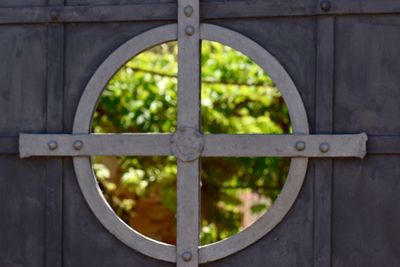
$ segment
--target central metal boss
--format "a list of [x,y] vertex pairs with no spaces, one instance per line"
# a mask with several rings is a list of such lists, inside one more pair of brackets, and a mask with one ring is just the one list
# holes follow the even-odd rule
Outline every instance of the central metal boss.
[[195,160],[199,158],[201,154],[204,149],[204,140],[203,136],[200,132],[193,128],[189,127],[181,127],[172,135],[170,141],[170,145],[171,153],[178,159],[182,161],[187,162]]

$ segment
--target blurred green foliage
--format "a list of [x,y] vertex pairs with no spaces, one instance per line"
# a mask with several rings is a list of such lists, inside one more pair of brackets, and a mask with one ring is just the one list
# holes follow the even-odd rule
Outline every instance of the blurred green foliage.
[[[287,108],[273,81],[261,68],[241,53],[219,43],[202,41],[202,132],[207,133],[268,133],[272,134],[291,133],[291,128]],[[177,42],[170,42],[145,51],[130,61],[118,71],[109,83],[99,100],[93,122],[93,132],[99,133],[120,132],[172,132],[176,131],[177,115]],[[264,212],[279,194],[285,181],[290,161],[282,158],[202,158],[201,243],[205,244],[218,241],[236,233],[243,228],[243,214],[241,194],[251,192],[260,196],[267,201],[253,203],[249,212],[257,214]],[[124,157],[116,158],[111,161],[101,157],[95,157],[92,162],[100,185],[107,200],[119,216],[126,222],[135,227],[134,219],[138,216],[136,208],[139,202],[158,197],[165,208],[174,214],[176,206],[176,160],[172,157]],[[174,239],[164,237],[162,231],[148,231],[142,227],[142,233],[164,242],[174,243]],[[171,219],[168,223],[175,228],[175,220]],[[156,223],[145,227],[157,227]]]

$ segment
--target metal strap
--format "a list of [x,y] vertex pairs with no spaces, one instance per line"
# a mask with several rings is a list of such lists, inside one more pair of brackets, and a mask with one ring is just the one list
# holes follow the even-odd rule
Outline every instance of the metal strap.
[[366,143],[368,139],[366,133],[356,134],[332,135],[274,135],[252,134],[222,134],[198,135],[191,138],[192,133],[187,131],[183,133],[179,131],[174,134],[90,134],[80,135],[58,134],[20,134],[19,142],[21,158],[33,156],[92,156],[96,155],[109,156],[161,156],[174,155],[183,162],[190,162],[202,157],[316,157],[320,158],[343,157],[350,157],[363,158],[367,153]]
[[[198,131],[200,130],[200,74],[200,47],[199,0],[178,0],[178,109],[178,128],[188,127]],[[177,257],[176,261],[178,267],[197,267],[199,262],[198,251],[199,244],[200,208],[200,161],[198,158],[191,161],[184,161],[178,158],[177,193]]]

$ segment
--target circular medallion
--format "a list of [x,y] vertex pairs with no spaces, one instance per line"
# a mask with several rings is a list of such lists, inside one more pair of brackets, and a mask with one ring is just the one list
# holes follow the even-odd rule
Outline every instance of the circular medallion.
[[170,148],[173,155],[178,159],[182,161],[186,161],[187,162],[195,160],[199,158],[204,148],[204,140],[202,134],[198,131],[192,128],[188,127],[182,127],[177,130],[172,136],[170,142]]
[[[243,231],[227,239],[208,245],[199,247],[199,262],[203,263],[221,259],[247,247],[264,236],[283,220],[297,198],[303,183],[307,168],[308,158],[292,158],[289,173],[281,193],[271,208],[257,221]],[[78,106],[73,125],[73,134],[86,134],[90,132],[93,113],[95,109],[97,101],[110,78],[130,59],[145,50],[159,44],[177,39],[177,25],[173,24],[152,29],[133,38],[114,51],[98,68],[87,85]],[[287,106],[294,133],[299,134],[308,134],[309,130],[306,112],[300,96],[293,82],[288,74],[275,58],[262,47],[250,39],[234,31],[218,26],[207,24],[201,24],[200,31],[201,39],[223,43],[245,54],[267,72],[275,82],[281,93]],[[176,262],[176,247],[147,238],[125,224],[114,212],[105,200],[102,194],[94,176],[89,157],[74,157],[73,161],[78,183],[85,198],[94,214],[109,231],[129,247],[153,258],[170,262]],[[191,161],[200,157],[204,146],[204,140],[201,134],[193,129],[184,127],[179,129],[171,138],[170,148],[172,152],[179,160]]]

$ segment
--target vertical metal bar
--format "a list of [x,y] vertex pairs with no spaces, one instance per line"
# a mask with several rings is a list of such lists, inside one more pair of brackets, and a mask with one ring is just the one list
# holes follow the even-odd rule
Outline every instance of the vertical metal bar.
[[179,127],[191,127],[197,129],[200,127],[200,60],[199,7],[199,0],[178,0],[178,43],[179,47],[178,58],[179,67],[178,80],[178,86],[179,90],[178,95],[178,123]]
[[[333,125],[334,71],[334,29],[335,17],[323,17],[318,19],[317,26],[317,61],[316,84],[316,132],[320,134],[329,134],[333,132]],[[332,191],[333,163],[332,159],[316,159],[315,165],[314,202],[314,266],[319,267],[327,267],[331,266],[331,240],[332,222],[331,218],[332,214]]]
[[[189,127],[200,130],[200,62],[199,7],[199,0],[178,0],[178,62],[179,66],[178,79],[178,127]],[[178,161],[177,194],[177,267],[194,267],[198,265],[199,228],[200,222],[199,214],[200,206],[200,159],[189,162]]]
[[[45,266],[50,267],[62,267],[62,200],[63,192],[62,188],[63,168],[63,159],[48,158],[46,162],[46,233]],[[64,55],[64,25],[60,24],[54,24],[50,23],[47,27],[48,28],[47,39],[47,121],[47,133],[59,133],[63,131],[63,77]],[[48,0],[48,6],[64,6],[64,0]],[[58,20],[58,12],[52,12],[52,19]]]
[[191,162],[183,162],[178,160],[178,170],[177,193],[178,196],[177,207],[177,267],[198,267],[198,255],[199,233],[199,207],[200,203],[199,188],[199,177],[200,161],[196,160]]

